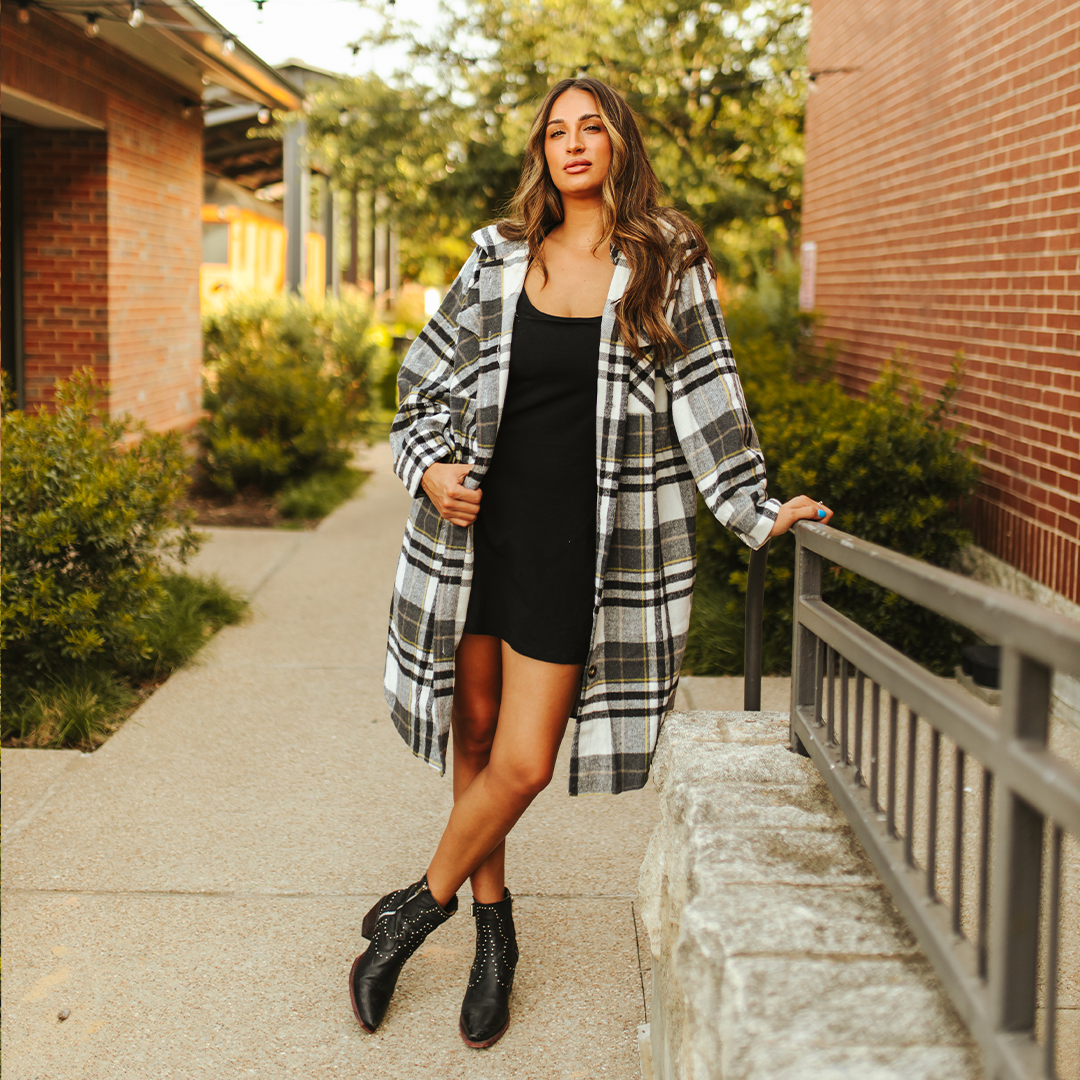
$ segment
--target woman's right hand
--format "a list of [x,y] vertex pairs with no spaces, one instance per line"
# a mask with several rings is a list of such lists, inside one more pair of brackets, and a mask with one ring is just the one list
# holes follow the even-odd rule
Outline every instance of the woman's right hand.
[[456,525],[463,526],[471,525],[477,518],[482,491],[467,489],[461,484],[473,466],[466,464],[435,463],[428,467],[422,478],[421,485],[442,518]]

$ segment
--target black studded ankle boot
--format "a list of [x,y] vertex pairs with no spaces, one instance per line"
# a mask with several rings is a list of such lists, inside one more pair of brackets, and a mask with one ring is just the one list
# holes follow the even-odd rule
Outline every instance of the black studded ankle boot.
[[477,935],[475,956],[460,1015],[459,1030],[466,1045],[475,1048],[488,1047],[498,1041],[506,1031],[509,1023],[509,1002],[515,971],[519,956],[512,912],[512,896],[506,889],[503,900],[493,904],[482,904],[474,901],[473,910]]
[[440,906],[429,891],[426,876],[419,882],[385,896],[367,913],[362,924],[362,934],[372,945],[354,961],[350,976],[350,995],[354,1013],[363,1029],[369,1033],[374,1032],[385,1015],[400,972],[405,963],[431,932],[448,919],[459,908],[456,895],[445,907]]

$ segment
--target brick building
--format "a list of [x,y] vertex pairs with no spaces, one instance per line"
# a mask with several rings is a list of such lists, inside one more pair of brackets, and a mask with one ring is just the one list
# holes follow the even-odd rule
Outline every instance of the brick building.
[[814,0],[810,48],[813,89],[808,102],[803,241],[803,302],[822,311],[821,340],[839,343],[838,376],[852,391],[863,391],[895,349],[903,349],[930,392],[940,386],[958,349],[967,359],[960,415],[987,449],[972,521],[978,545],[1060,596],[1080,601],[1080,0],[949,0]]
[[88,366],[111,388],[110,411],[139,417],[155,429],[187,428],[197,420],[201,406],[199,280],[202,241],[203,161],[202,100],[223,89],[270,108],[298,109],[301,97],[285,78],[245,49],[196,5],[179,0],[141,4],[141,24],[133,27],[117,5],[92,7],[97,16],[43,0],[29,5],[0,5],[0,110],[3,122],[2,210],[3,364],[25,407],[48,405],[56,379]]

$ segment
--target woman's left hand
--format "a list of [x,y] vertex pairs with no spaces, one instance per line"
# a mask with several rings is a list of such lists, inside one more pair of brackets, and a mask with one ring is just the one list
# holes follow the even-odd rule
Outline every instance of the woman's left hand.
[[800,520],[811,520],[820,524],[827,524],[833,515],[833,511],[820,502],[816,501],[805,495],[801,495],[781,505],[777,519],[770,533],[770,538],[781,535],[789,530],[794,523]]

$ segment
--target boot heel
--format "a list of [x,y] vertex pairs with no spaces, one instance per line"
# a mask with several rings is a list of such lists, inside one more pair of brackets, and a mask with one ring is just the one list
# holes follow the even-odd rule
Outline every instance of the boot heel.
[[349,977],[351,1005],[358,1021],[366,1033],[374,1032],[384,1017],[402,967],[433,930],[447,920],[458,908],[457,896],[452,897],[445,907],[441,907],[432,896],[424,880],[382,897],[362,919],[362,935],[372,943],[354,962]]
[[376,903],[365,916],[362,922],[361,932],[363,939],[370,941],[375,931],[375,926],[383,908],[386,896],[378,901]]

